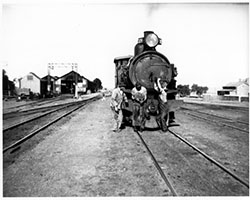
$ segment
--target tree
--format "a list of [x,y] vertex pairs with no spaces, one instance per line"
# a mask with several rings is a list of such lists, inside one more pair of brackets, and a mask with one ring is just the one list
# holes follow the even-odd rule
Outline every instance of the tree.
[[190,93],[189,85],[178,85],[177,87],[178,93],[179,93],[181,97],[189,95]]
[[5,70],[3,68],[3,72],[2,70],[3,74],[2,73],[3,82],[3,95],[7,95],[8,94],[9,86],[9,80]]
[[9,81],[9,89],[11,93],[12,96],[15,92],[15,85],[13,81]]
[[2,81],[3,87],[3,95],[13,95],[15,90],[15,86],[13,81],[10,81],[5,70],[3,68],[2,73],[2,79],[3,83]]
[[103,88],[102,85],[102,83],[100,79],[97,78],[93,80],[93,82],[95,85],[95,87],[96,91]]
[[197,95],[202,95],[202,94],[207,92],[208,88],[207,86],[198,86],[197,84],[193,84],[191,88],[192,93],[193,92],[196,92]]
[[198,88],[198,85],[197,84],[193,84],[191,87],[191,92],[197,92]]

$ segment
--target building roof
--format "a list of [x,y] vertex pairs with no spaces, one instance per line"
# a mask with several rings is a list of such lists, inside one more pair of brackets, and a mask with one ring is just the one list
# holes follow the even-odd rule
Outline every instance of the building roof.
[[[34,73],[33,72],[29,72],[29,74],[31,74],[40,80],[41,78]],[[28,75],[27,73],[27,75],[18,79],[19,81]]]
[[237,87],[243,84],[249,85],[249,83],[247,79],[245,80],[241,80],[237,82],[231,82],[225,85],[225,86],[230,87],[230,86],[235,87]]
[[127,56],[122,56],[114,58],[114,62],[116,62],[118,60],[128,60],[132,57],[134,56],[129,55]]
[[41,78],[34,73],[32,72],[29,73],[31,74],[38,78],[39,79]]
[[90,82],[90,80],[89,80],[83,76],[76,72],[72,70],[73,71],[68,72],[68,73],[63,75],[63,76],[60,77],[60,79],[63,79],[70,75],[75,74],[79,75],[77,76],[79,77],[86,80]]
[[76,72],[72,70],[72,71],[69,72],[65,74],[60,77],[61,79],[65,77],[70,75],[71,74],[76,74],[80,76],[81,75]]
[[47,75],[45,76],[42,78],[41,78],[44,82],[44,80],[47,81],[48,80],[48,76],[50,76],[50,78],[56,80],[60,78],[56,76]]
[[235,89],[221,89],[217,91],[229,91],[230,92],[235,91]]

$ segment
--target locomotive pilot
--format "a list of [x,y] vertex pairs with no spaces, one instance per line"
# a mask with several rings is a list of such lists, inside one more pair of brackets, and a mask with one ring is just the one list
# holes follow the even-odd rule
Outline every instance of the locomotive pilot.
[[158,91],[159,93],[159,114],[156,119],[157,122],[160,127],[164,132],[167,131],[168,127],[167,128],[168,120],[169,108],[167,102],[167,85],[168,85],[167,81],[163,80],[162,81],[159,77],[155,82],[154,85],[154,89]]
[[145,123],[146,121],[144,109],[144,105],[147,98],[147,91],[145,87],[141,86],[142,85],[138,82],[137,82],[131,92],[132,96],[133,103],[133,107],[132,111],[133,111],[132,123],[134,130],[134,131],[138,131],[138,128],[141,132],[145,127]]
[[114,115],[114,119],[115,121],[114,126],[112,130],[115,132],[119,132],[121,130],[122,120],[123,122],[122,106],[123,102],[128,103],[128,101],[125,92],[124,93],[125,88],[121,86],[119,86],[113,90],[111,98],[110,106],[112,111]]

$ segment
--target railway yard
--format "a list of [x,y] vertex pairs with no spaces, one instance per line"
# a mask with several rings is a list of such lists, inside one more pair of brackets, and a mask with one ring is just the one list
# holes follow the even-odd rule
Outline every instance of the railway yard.
[[142,132],[134,132],[132,127],[127,127],[119,132],[111,131],[113,116],[109,106],[110,96],[103,100],[101,94],[85,95],[83,99],[75,99],[64,96],[44,101],[36,101],[29,103],[20,102],[17,106],[8,101],[3,103],[3,197],[58,197],[139,196],[249,196],[249,111],[248,104],[241,106],[237,104],[212,104],[199,102],[185,101],[181,108],[175,112],[176,126],[171,126],[167,132],[163,132],[157,128],[156,122],[152,119],[146,123],[146,129]]

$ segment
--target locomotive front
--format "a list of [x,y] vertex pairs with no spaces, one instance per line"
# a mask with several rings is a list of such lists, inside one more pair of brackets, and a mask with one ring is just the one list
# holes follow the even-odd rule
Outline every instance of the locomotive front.
[[170,107],[169,118],[170,122],[173,122],[174,118],[174,112],[173,100],[175,100],[175,96],[177,92],[176,87],[176,82],[175,78],[177,75],[177,71],[173,64],[170,63],[166,56],[156,51],[156,47],[162,43],[161,39],[152,31],[144,31],[144,37],[139,38],[138,42],[135,47],[134,53],[134,57],[131,59],[129,67],[129,78],[133,85],[138,82],[147,89],[148,93],[147,104],[148,110],[147,108],[148,114],[155,115],[159,113],[158,106],[158,93],[154,89],[154,83],[157,78],[159,78],[163,81],[165,81],[169,84],[167,85],[168,91],[167,98],[169,102],[169,109]]
[[143,38],[139,38],[138,42],[135,48],[134,56],[130,63],[129,72],[129,78],[134,86],[137,81],[149,91],[147,92],[152,92],[154,88],[154,83],[155,79],[160,78],[170,84],[172,88],[167,89],[175,89],[174,78],[177,74],[173,64],[170,64],[169,60],[162,54],[155,50],[157,45],[161,45],[161,40],[154,32],[150,31],[146,31]]
[[159,78],[163,81],[167,81],[167,95],[169,110],[169,123],[173,122],[174,118],[174,111],[178,108],[180,104],[175,99],[176,93],[177,93],[175,76],[177,76],[177,71],[173,64],[170,63],[167,57],[157,51],[156,47],[162,43],[161,39],[152,31],[145,31],[143,37],[138,39],[138,42],[135,47],[133,56],[124,56],[115,58],[116,69],[115,84],[117,86],[119,85],[125,87],[127,96],[130,100],[129,103],[129,107],[123,109],[127,115],[132,115],[132,108],[131,91],[134,86],[138,82],[147,89],[147,99],[145,105],[145,109],[149,116],[157,116],[159,113],[159,93],[154,89],[154,85],[155,81]]

